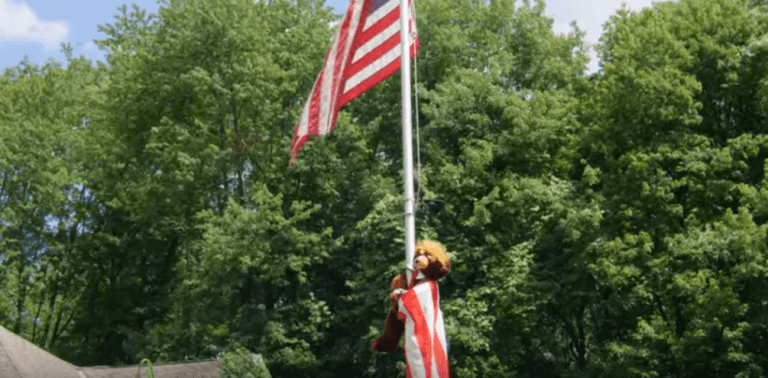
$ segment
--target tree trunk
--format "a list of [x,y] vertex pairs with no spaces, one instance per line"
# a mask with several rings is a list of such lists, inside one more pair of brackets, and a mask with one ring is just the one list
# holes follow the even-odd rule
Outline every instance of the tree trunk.
[[60,327],[60,323],[62,311],[59,312],[59,316],[57,318],[56,326],[55,326],[52,338],[50,345],[51,348],[55,347],[58,339],[71,322],[76,311],[74,308],[69,314],[69,315],[63,326]]
[[52,332],[52,336],[47,348],[53,348],[56,344],[57,337],[63,312],[60,309],[57,314],[54,326]]
[[26,299],[28,287],[25,283],[25,281],[23,278],[24,273],[23,254],[20,259],[17,272],[18,288],[18,294],[16,302],[17,318],[14,327],[14,331],[17,335],[21,335],[24,306],[24,303]]
[[47,345],[50,326],[51,322],[51,318],[55,312],[56,299],[58,295],[59,285],[58,274],[53,283],[53,291],[49,303],[49,312],[44,326],[42,344],[40,345]]
[[[222,194],[219,190],[219,188],[216,188],[216,193],[219,193],[217,200],[217,207],[220,215],[223,213],[226,207],[226,202],[227,194],[229,191],[229,185],[227,173],[226,163],[224,160],[223,164],[224,166],[222,170],[222,181],[224,188],[224,193]],[[220,141],[220,147],[222,151],[226,149],[226,138],[225,121],[226,120],[222,119],[219,129]]]
[[584,308],[581,308],[576,314],[576,322],[578,333],[578,339],[576,343],[577,355],[577,365],[581,368],[586,368],[586,342],[584,322]]
[[31,341],[34,345],[36,337],[36,331],[39,321],[40,312],[44,302],[45,298],[45,292],[44,288],[48,285],[45,285],[45,279],[49,270],[47,268],[44,272],[42,279],[43,285],[43,289],[41,289],[40,300],[38,301],[37,308],[33,321],[33,328],[32,332]]
[[[237,159],[236,173],[237,181],[238,193],[241,204],[245,197],[244,189],[243,176],[244,167],[243,169],[243,159]],[[234,100],[231,105],[232,109],[233,121],[233,125],[235,133],[240,133],[238,122],[237,104]]]

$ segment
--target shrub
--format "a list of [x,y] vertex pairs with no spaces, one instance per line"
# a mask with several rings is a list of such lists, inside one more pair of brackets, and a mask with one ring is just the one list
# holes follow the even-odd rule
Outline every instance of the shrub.
[[233,350],[222,353],[219,357],[218,369],[219,367],[220,378],[271,378],[271,374],[261,356],[251,353],[246,348],[238,347]]

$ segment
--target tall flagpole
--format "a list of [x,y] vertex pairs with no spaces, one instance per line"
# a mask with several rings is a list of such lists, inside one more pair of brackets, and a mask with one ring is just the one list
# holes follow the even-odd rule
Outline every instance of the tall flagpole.
[[415,222],[414,205],[412,139],[411,116],[410,60],[410,36],[408,23],[409,19],[409,0],[400,0],[401,44],[401,87],[402,121],[403,154],[405,200],[404,209],[405,207],[404,217],[406,235],[405,239],[406,259],[406,268],[407,282],[411,282],[415,249]]

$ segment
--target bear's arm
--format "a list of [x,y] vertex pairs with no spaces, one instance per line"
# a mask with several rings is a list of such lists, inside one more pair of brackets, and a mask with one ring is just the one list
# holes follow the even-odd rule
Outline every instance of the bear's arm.
[[406,313],[404,309],[402,298],[401,297],[398,301],[398,312],[397,316],[399,320],[404,321],[406,318]]

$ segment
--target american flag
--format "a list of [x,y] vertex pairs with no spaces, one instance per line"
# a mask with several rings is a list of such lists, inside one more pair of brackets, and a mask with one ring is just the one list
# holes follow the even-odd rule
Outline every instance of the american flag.
[[398,318],[405,320],[404,345],[406,364],[406,378],[449,378],[450,374],[447,353],[447,342],[444,327],[442,312],[440,308],[437,282],[428,281],[414,286],[400,297]]
[[[400,67],[401,45],[400,0],[351,0],[332,45],[325,58],[325,63],[303,108],[301,117],[297,124],[291,150],[291,164],[292,166],[299,150],[310,136],[324,135],[330,133],[334,128],[339,110],[353,99],[395,73]],[[418,42],[413,15],[413,2],[408,0],[411,8],[409,24],[410,52],[412,58],[418,50]]]

